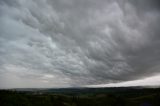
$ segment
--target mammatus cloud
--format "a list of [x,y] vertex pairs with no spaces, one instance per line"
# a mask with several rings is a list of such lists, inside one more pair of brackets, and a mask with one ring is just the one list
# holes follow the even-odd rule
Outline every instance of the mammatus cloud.
[[157,0],[103,0],[49,0],[1,0],[0,3],[0,75],[0,88],[21,87],[68,87],[83,86],[103,84],[118,83],[116,82],[124,83],[127,81],[139,80],[150,77],[160,73],[159,69],[160,67],[160,28],[158,23],[160,20],[160,2]]

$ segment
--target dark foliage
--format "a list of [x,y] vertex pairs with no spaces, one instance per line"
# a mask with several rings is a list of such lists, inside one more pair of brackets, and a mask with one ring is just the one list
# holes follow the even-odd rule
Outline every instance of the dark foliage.
[[160,89],[158,88],[153,89],[149,88],[142,89],[142,88],[138,89],[128,88],[105,88],[101,89],[95,88],[93,89],[67,89],[45,90],[22,91],[8,90],[1,90],[0,93],[0,106],[160,106]]

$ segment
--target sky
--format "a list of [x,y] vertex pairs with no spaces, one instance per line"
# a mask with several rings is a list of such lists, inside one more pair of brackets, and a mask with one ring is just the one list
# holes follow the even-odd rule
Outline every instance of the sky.
[[160,24],[159,26],[160,18],[160,0],[0,0],[0,88],[50,88],[73,87],[86,87],[84,86],[95,87],[122,86],[146,86],[144,85],[156,86],[160,86]]

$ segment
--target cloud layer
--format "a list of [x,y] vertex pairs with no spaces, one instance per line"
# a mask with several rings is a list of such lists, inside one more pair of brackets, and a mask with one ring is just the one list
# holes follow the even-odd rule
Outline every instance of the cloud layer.
[[160,28],[158,23],[160,22],[160,2],[156,0],[102,0],[38,0],[1,0],[0,3],[0,88],[21,87],[71,87],[91,85],[104,84],[119,82],[129,81],[154,76],[155,74],[159,74],[160,62]]

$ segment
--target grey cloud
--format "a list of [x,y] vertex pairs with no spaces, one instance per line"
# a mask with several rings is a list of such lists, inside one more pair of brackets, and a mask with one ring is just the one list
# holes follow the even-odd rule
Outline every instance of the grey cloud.
[[160,8],[160,1],[158,0],[139,0],[141,1],[137,0],[127,0],[130,2],[139,10],[152,11],[159,10]]
[[[136,0],[98,0],[45,0],[34,1],[32,0],[14,0],[15,2],[8,0],[2,0],[0,3],[0,59],[0,70],[1,76],[0,87],[8,87],[10,86],[3,83],[5,82],[9,84],[9,80],[14,80],[8,77],[13,74],[16,77],[14,83],[18,83],[16,80],[21,79],[28,83],[26,86],[33,87],[34,83],[38,83],[37,87],[44,85],[50,87],[75,86],[80,86],[96,84],[101,84],[133,80],[151,76],[159,72],[158,68],[160,63],[159,58],[159,51],[160,39],[159,37],[160,31],[158,23],[160,19],[159,4],[158,0],[144,0],[140,1]],[[17,84],[20,88],[21,84]],[[25,85],[22,84],[23,88]]]

